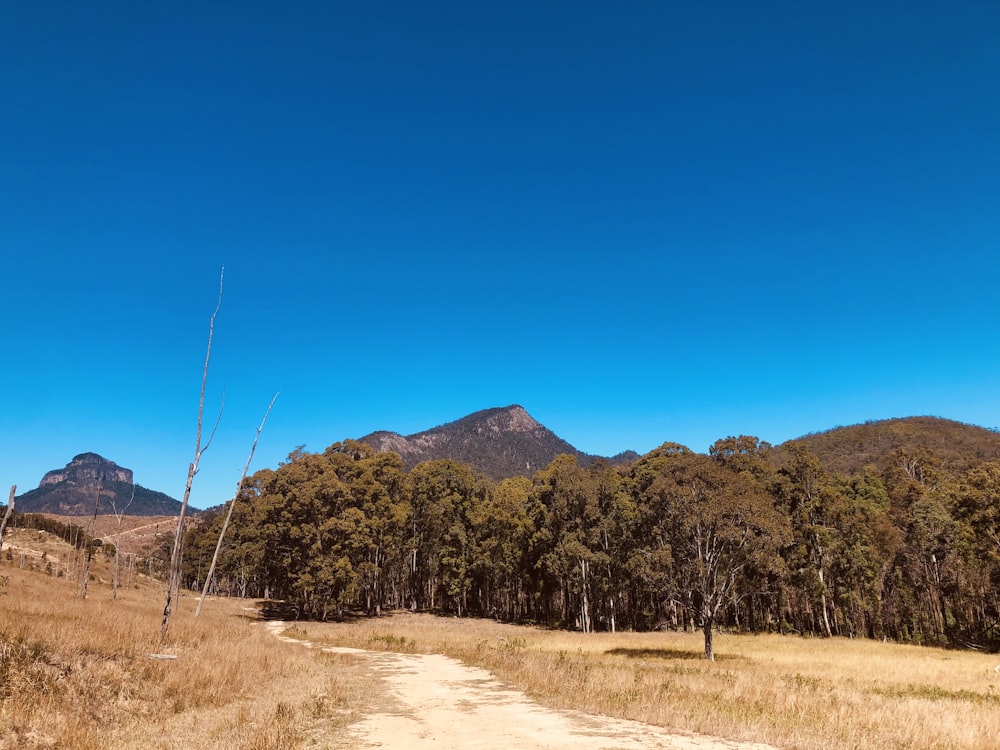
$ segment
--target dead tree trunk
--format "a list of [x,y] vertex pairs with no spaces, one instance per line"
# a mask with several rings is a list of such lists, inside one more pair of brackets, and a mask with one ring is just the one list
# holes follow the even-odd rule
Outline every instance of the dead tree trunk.
[[260,435],[278,394],[276,393],[272,399],[258,428],[247,460],[237,486],[237,490],[229,504],[227,512],[204,584],[200,599],[194,617],[199,617],[208,591],[211,584],[226,531],[230,522],[233,510],[244,482],[257,446]]
[[16,484],[11,486],[9,496],[7,508],[2,521],[0,524],[0,550],[2,550],[4,533],[10,518],[11,518],[14,507],[16,487]]
[[85,599],[87,594],[89,579],[89,573],[93,552],[93,538],[97,515],[98,516],[101,491],[102,487],[99,481],[97,496],[95,502],[94,513],[91,519],[90,526],[85,541],[87,549],[85,563],[83,567],[80,593],[81,597]]
[[120,553],[122,532],[123,518],[125,513],[134,500],[135,492],[135,485],[133,481],[131,495],[129,501],[120,511],[112,500],[112,508],[116,518],[117,526],[115,540],[115,552],[113,578],[113,599],[117,599],[118,591],[120,584]]
[[[179,592],[181,573],[181,554],[186,512],[194,477],[197,472],[202,453],[208,448],[215,431],[213,430],[203,449],[201,443],[205,393],[215,320],[221,304],[224,268],[220,276],[219,293],[216,307],[210,318],[207,350],[204,364],[197,418],[196,442],[193,460],[189,465],[184,494],[178,518],[173,547],[166,577],[167,585],[166,599],[161,626],[161,641],[166,638],[174,600]],[[219,417],[221,420],[221,408]]]

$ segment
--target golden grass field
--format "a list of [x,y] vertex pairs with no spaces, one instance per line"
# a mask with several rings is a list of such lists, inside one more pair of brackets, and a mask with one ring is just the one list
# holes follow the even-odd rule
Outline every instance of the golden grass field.
[[[338,731],[380,700],[380,686],[357,657],[328,654],[279,642],[258,625],[253,601],[209,599],[199,621],[194,619],[195,597],[183,597],[175,610],[168,639],[160,644],[163,583],[141,576],[112,600],[110,562],[98,555],[92,568],[87,600],[80,599],[78,580],[46,573],[46,562],[58,556],[67,569],[69,547],[41,532],[19,530],[8,535],[0,559],[0,748],[243,748],[263,750],[337,746]],[[443,653],[488,669],[544,704],[640,720],[677,730],[769,743],[780,748],[989,749],[1000,748],[1000,656],[864,641],[768,636],[716,636],[717,663],[703,661],[701,634],[667,633],[582,634],[427,615],[400,614],[345,623],[297,623],[290,634],[313,641],[380,650]],[[174,654],[176,661],[151,659],[150,653]]]
[[347,624],[299,624],[295,635],[332,644],[376,649],[444,653],[487,669],[547,705],[643,721],[674,729],[805,750],[842,748],[994,750],[1000,746],[1000,676],[994,669],[1000,656],[942,650],[858,640],[762,636],[716,636],[717,662],[704,661],[701,633],[576,633],[503,625],[483,620],[460,620],[405,614],[373,621],[360,620]]
[[[313,737],[335,735],[338,728],[350,723],[378,687],[357,659],[284,645],[258,625],[253,601],[210,599],[197,622],[193,616],[196,598],[183,596],[175,610],[166,642],[160,643],[160,624],[164,601],[163,584],[140,575],[131,587],[112,600],[110,562],[99,554],[93,562],[86,601],[80,598],[78,580],[46,574],[46,563],[58,558],[64,570],[72,556],[70,546],[42,532],[20,530],[7,534],[0,558],[0,746],[3,750],[47,748],[94,749],[237,748],[251,750],[283,750],[307,746]],[[151,659],[148,654],[176,654],[177,660]]]

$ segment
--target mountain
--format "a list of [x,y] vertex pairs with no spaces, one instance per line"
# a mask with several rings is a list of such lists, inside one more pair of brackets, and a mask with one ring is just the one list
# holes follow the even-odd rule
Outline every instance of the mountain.
[[771,456],[780,465],[789,444],[798,444],[815,454],[826,470],[849,474],[860,472],[865,466],[872,465],[883,471],[899,450],[912,455],[931,452],[942,469],[954,472],[962,472],[983,462],[1000,459],[1000,432],[973,425],[936,417],[920,416],[867,422],[804,436],[775,447]]
[[424,460],[439,459],[454,459],[473,466],[497,480],[513,476],[530,476],[547,465],[557,456],[564,453],[576,457],[582,466],[600,460],[623,464],[639,457],[630,450],[608,459],[583,453],[536,421],[519,404],[479,411],[455,421],[409,436],[387,431],[378,431],[358,439],[378,450],[396,452],[402,459],[408,471]]
[[99,513],[105,514],[123,510],[129,515],[178,515],[181,503],[165,494],[134,484],[133,472],[95,453],[84,453],[75,456],[65,468],[46,472],[38,487],[15,498],[15,510],[25,513],[46,513],[62,515],[92,515],[100,491]]

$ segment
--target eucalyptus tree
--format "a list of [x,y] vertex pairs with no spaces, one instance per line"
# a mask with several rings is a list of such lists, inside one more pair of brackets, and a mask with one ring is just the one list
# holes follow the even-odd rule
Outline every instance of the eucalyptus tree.
[[637,461],[631,472],[634,490],[654,536],[651,553],[658,552],[659,581],[666,587],[665,596],[679,603],[694,615],[704,635],[705,659],[714,659],[714,627],[723,610],[751,592],[763,578],[758,575],[778,565],[777,552],[790,536],[787,521],[775,506],[773,498],[748,471],[736,472],[707,456],[692,453],[681,445],[667,444]]
[[540,562],[550,584],[550,595],[556,594],[559,603],[560,619],[565,623],[576,622],[583,633],[593,629],[592,608],[592,596],[597,578],[603,576],[608,560],[599,543],[599,531],[601,512],[597,499],[597,488],[593,475],[579,465],[574,457],[564,454],[554,459],[548,466],[535,475],[535,492],[544,511],[543,525],[547,533],[546,550]]
[[794,530],[793,543],[784,552],[792,574],[792,583],[804,596],[805,601],[799,603],[799,610],[819,611],[821,632],[828,637],[832,635],[829,601],[828,567],[830,563],[836,530],[831,518],[834,505],[840,502],[828,476],[816,456],[800,446],[793,444],[790,448],[790,457],[781,470],[778,494]]
[[975,640],[995,649],[1000,647],[1000,461],[991,461],[969,470],[963,477],[957,499],[955,513],[956,520],[962,524],[963,552],[967,560],[967,581],[970,591],[970,605],[967,609],[967,629],[971,640]]
[[598,511],[597,525],[594,531],[595,546],[600,552],[604,567],[603,576],[594,577],[595,591],[598,595],[598,610],[602,620],[610,631],[614,632],[618,629],[620,617],[629,614],[630,603],[629,590],[631,585],[629,562],[637,542],[635,534],[638,528],[639,516],[638,507],[627,489],[622,472],[616,467],[600,462],[590,468]]
[[[893,575],[893,561],[900,549],[901,535],[892,523],[889,513],[888,495],[880,477],[871,470],[849,477],[833,476],[834,495],[839,501],[830,510],[830,520],[837,530],[830,552],[829,579],[836,607],[834,628],[839,635],[879,637],[884,634],[882,606],[882,593]],[[847,630],[841,633],[840,621]]]
[[886,596],[891,608],[888,613],[895,638],[926,643],[954,643],[958,633],[956,615],[963,605],[966,571],[962,548],[967,531],[955,517],[957,497],[961,494],[961,478],[945,468],[943,458],[928,447],[899,448],[891,454],[883,475],[889,499],[890,515],[902,538],[894,561],[895,573],[894,588]]
[[410,566],[411,608],[416,609],[441,605],[460,615],[465,613],[472,582],[472,571],[475,552],[472,538],[470,515],[477,490],[477,479],[469,466],[454,460],[443,459],[421,462],[409,473],[408,484],[411,510],[408,546]]
[[480,503],[471,508],[469,517],[476,547],[473,569],[474,581],[483,590],[481,612],[509,621],[521,620],[527,615],[529,603],[526,591],[530,577],[531,543],[536,531],[535,516],[531,511],[532,493],[532,481],[525,477],[515,477],[502,480]]
[[402,461],[395,453],[376,452],[367,446],[350,443],[357,458],[345,467],[352,469],[346,477],[353,499],[353,505],[362,512],[364,520],[362,535],[357,546],[358,556],[357,568],[361,576],[361,592],[365,611],[370,615],[379,615],[386,604],[393,607],[402,606],[405,580],[405,540],[411,509],[406,493],[406,476]]
[[329,611],[341,608],[359,589],[359,577],[352,560],[353,542],[363,521],[351,507],[349,489],[336,473],[334,463],[327,454],[299,453],[274,473],[260,500],[275,510],[273,548],[284,565],[284,580],[279,587],[287,598],[294,600],[304,614],[324,619]]

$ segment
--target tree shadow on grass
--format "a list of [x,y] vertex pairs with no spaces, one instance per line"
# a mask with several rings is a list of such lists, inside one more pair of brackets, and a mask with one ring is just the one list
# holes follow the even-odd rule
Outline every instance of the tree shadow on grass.
[[[638,659],[689,660],[706,661],[703,652],[698,652],[666,648],[616,648],[605,651],[607,655],[623,656],[627,658]],[[715,662],[726,661],[745,661],[745,657],[734,655],[728,655],[715,653]]]
[[258,609],[260,618],[267,621],[276,620],[281,620],[288,621],[298,619],[298,613],[296,608],[292,605],[283,601],[269,600],[259,603]]
[[[292,622],[320,622],[310,618],[300,616],[300,612],[294,604],[280,600],[264,600],[257,603],[257,618],[266,621],[273,621],[278,620]],[[329,616],[325,622],[350,622],[361,619],[369,619],[363,612],[345,611],[339,617]]]

